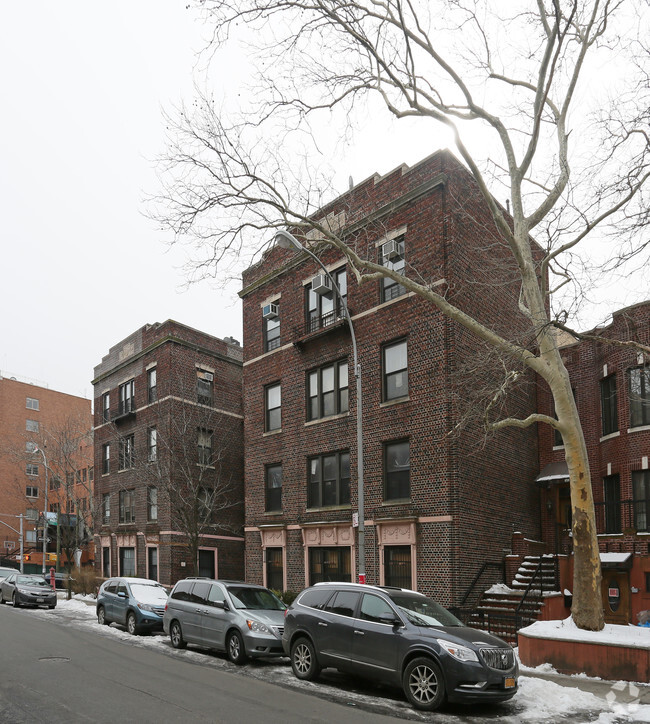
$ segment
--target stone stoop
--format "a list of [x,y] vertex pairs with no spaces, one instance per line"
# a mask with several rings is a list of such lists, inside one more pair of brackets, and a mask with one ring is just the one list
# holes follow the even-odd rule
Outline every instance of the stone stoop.
[[498,584],[493,586],[481,595],[476,609],[467,620],[469,626],[489,632],[516,646],[518,629],[526,626],[538,620],[544,604],[544,597],[539,587],[539,574],[519,611],[518,617],[514,615],[522,601],[525,592],[541,560],[542,562],[541,577],[544,593],[552,591],[555,585],[555,570],[553,557],[535,557],[531,556],[524,559],[511,585]]

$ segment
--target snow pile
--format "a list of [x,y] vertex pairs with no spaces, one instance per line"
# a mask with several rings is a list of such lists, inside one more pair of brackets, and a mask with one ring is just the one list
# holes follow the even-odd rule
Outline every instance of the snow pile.
[[638,648],[650,648],[650,629],[631,625],[626,626],[607,623],[602,631],[586,631],[578,628],[570,617],[563,620],[538,621],[519,631],[530,638],[543,638],[588,643],[597,643]]

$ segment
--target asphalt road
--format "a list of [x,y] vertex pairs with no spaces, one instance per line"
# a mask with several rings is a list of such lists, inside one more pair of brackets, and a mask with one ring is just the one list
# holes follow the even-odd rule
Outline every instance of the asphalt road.
[[[132,722],[160,724],[164,722],[283,722],[368,722],[368,713],[239,674],[222,671],[104,636],[90,628],[65,625],[33,615],[33,611],[2,606],[0,610],[0,722],[15,724],[42,722],[49,724],[77,722]],[[387,722],[400,720],[373,713],[372,722]]]

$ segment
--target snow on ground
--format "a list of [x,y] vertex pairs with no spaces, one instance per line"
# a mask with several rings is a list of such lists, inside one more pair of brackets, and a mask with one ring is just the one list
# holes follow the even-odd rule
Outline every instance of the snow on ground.
[[571,617],[563,620],[538,621],[520,630],[526,635],[533,638],[551,638],[570,641],[591,643],[606,643],[612,645],[623,645],[636,648],[650,648],[650,628],[630,625],[622,625],[606,624],[603,630],[595,632],[578,629]]
[[[346,686],[343,691],[343,676],[339,681],[334,677],[322,682],[305,682],[295,679],[286,658],[255,662],[245,667],[235,667],[222,655],[195,648],[173,650],[168,638],[162,633],[132,637],[123,627],[115,625],[101,626],[96,622],[95,602],[92,597],[75,596],[70,601],[60,598],[55,610],[38,609],[30,612],[42,618],[54,616],[69,625],[79,625],[130,644],[148,648],[192,662],[298,689],[319,696],[337,700],[346,705],[379,711],[389,709],[394,716],[417,721],[431,721],[431,715],[414,711],[397,690],[371,690]],[[518,692],[512,700],[499,707],[498,721],[502,724],[553,724],[560,720],[585,723],[614,724],[650,723],[650,705],[642,705],[634,700],[635,685],[624,682],[612,683],[611,690],[605,698],[572,686],[565,686],[534,675],[557,673],[547,664],[533,669],[522,667]],[[436,722],[454,722],[472,720],[470,707],[460,713],[442,711],[436,714]],[[568,635],[582,636],[588,633],[581,631],[577,635],[569,620],[562,622],[539,622],[530,626],[528,630],[555,624]],[[610,626],[614,629],[635,629],[627,635],[637,634],[650,641],[650,630],[638,627]],[[619,637],[628,642],[623,632],[608,632],[612,639]],[[626,703],[617,700],[617,692],[627,692]],[[574,678],[586,678],[582,675]]]

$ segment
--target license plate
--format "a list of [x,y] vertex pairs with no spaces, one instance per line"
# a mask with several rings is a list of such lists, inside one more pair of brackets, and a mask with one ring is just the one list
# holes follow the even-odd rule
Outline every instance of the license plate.
[[37,598],[37,603],[43,603],[44,601],[44,599],[42,598]]
[[509,677],[504,679],[504,686],[506,689],[510,688],[514,688],[516,685],[516,679],[513,677]]

